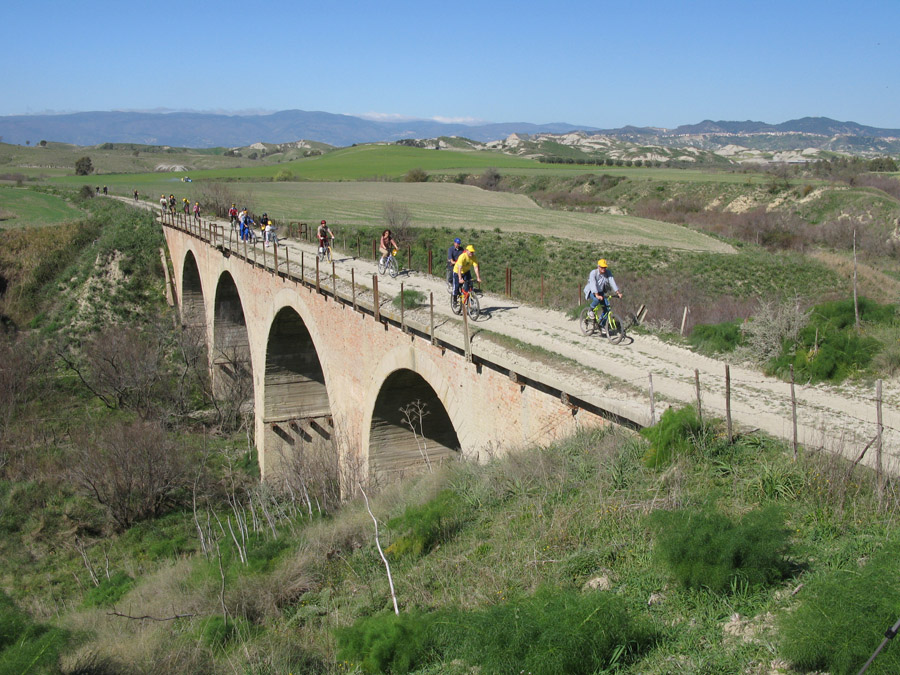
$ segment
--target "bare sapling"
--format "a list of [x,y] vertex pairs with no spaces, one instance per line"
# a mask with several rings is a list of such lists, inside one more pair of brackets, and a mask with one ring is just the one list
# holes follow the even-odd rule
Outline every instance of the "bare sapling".
[[424,434],[424,419],[430,412],[427,408],[427,404],[418,399],[404,407],[400,408],[405,424],[411,429],[417,444],[418,449],[429,471],[433,473],[433,468],[428,455],[427,440]]
[[369,503],[367,496],[361,484],[359,482],[358,487],[364,498],[367,510],[374,523],[375,533],[374,535],[376,547],[385,566],[391,594],[395,615],[399,615],[399,610],[393,581],[389,563],[380,544],[378,530],[378,522],[371,509]]

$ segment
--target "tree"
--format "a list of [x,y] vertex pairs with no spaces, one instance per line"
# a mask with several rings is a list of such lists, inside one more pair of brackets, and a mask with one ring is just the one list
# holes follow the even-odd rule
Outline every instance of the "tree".
[[160,423],[136,420],[131,422],[122,420],[103,425],[101,429],[91,428],[73,431],[73,447],[69,460],[69,472],[74,484],[106,508],[117,529],[123,531],[138,521],[158,516],[177,503],[191,483],[190,471],[191,459],[185,449],[175,444],[167,435]]
[[40,147],[46,147],[48,143],[47,142],[46,140],[41,140],[39,143]]
[[94,170],[90,157],[86,156],[80,158],[76,161],[75,166],[76,175],[87,175],[91,174]]

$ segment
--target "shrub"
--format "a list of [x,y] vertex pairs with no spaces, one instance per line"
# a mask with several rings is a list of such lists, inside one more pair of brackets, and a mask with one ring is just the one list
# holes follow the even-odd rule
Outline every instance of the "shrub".
[[83,185],[79,190],[78,194],[81,199],[90,199],[94,198],[94,190],[91,186],[87,185]]
[[475,183],[477,187],[487,190],[496,190],[499,188],[502,176],[496,168],[488,168],[476,179]]
[[726,352],[732,352],[742,341],[741,323],[736,320],[717,324],[699,324],[694,327],[689,338],[690,344],[699,352],[705,354],[712,354]]
[[759,310],[744,327],[744,336],[745,342],[752,356],[762,362],[771,359],[780,353],[786,341],[790,343],[796,340],[800,332],[809,320],[809,313],[802,310],[798,300],[784,302],[766,301],[762,302]]
[[[855,313],[852,299],[818,304],[811,312],[809,322],[800,330],[795,342],[786,339],[782,345],[781,352],[770,361],[767,371],[785,376],[793,364],[796,377],[814,382],[826,381],[839,382],[856,371],[867,368],[882,347],[875,338],[857,335],[855,331]],[[895,305],[881,305],[865,298],[859,298],[860,321],[877,324],[891,323],[895,318],[896,310]]]
[[118,530],[123,531],[137,521],[161,515],[168,508],[178,502],[180,492],[190,484],[189,460],[183,448],[169,440],[164,429],[159,424],[136,421],[132,423],[113,423],[98,433],[94,428],[75,434],[75,442],[70,461],[71,478],[75,484],[105,508]]
[[389,555],[400,556],[409,555],[418,556],[428,553],[438,544],[449,539],[460,526],[465,516],[464,505],[460,497],[451,490],[443,490],[435,498],[420,506],[407,507],[403,515],[388,522],[388,528],[403,533],[385,550]]
[[414,309],[422,306],[425,304],[426,298],[425,294],[420,291],[412,289],[405,289],[402,293],[394,297],[392,301],[395,307],[400,308],[401,304],[401,296],[405,310]]
[[[824,670],[836,675],[856,673],[883,640],[885,630],[893,625],[900,613],[900,587],[896,584],[900,543],[894,541],[870,559],[864,567],[834,571],[807,582],[796,611],[784,613],[780,619],[781,655],[803,671]],[[868,673],[900,673],[900,647],[893,642],[879,655]]]
[[442,645],[447,643],[446,656],[460,658],[487,673],[518,673],[574,675],[601,672],[631,660],[648,648],[653,639],[652,633],[643,623],[628,616],[623,599],[603,592],[585,593],[542,586],[533,596],[514,600],[475,612],[458,612],[443,622],[435,622],[435,629],[445,629],[440,637]]
[[678,409],[670,408],[665,411],[657,424],[642,430],[641,434],[650,441],[650,446],[644,456],[644,462],[646,466],[653,468],[667,465],[679,455],[689,454],[704,434],[704,425],[699,418],[695,408],[688,406]]
[[405,182],[428,182],[428,174],[424,169],[420,168],[412,168],[405,174],[404,179]]
[[90,157],[86,156],[76,159],[75,168],[76,175],[90,175],[94,170]]
[[785,556],[788,549],[788,534],[783,525],[783,514],[773,506],[748,513],[738,523],[710,508],[697,512],[687,510],[654,512],[649,520],[655,535],[655,555],[676,581],[688,590],[705,588],[717,593],[724,592],[740,583],[753,587],[764,585],[783,578],[789,568]]
[[358,620],[351,626],[337,630],[338,659],[358,664],[366,673],[407,673],[420,667],[436,657],[434,638],[431,628],[435,616],[414,612],[397,615],[391,612],[384,612]]
[[295,180],[295,175],[289,169],[283,168],[276,173],[274,177],[274,181],[279,182],[287,182]]

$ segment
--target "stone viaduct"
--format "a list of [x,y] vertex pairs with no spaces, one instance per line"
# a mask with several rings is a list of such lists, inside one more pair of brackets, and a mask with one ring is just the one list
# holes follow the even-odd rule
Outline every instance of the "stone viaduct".
[[[184,325],[205,331],[214,385],[222,395],[241,396],[252,402],[255,420],[255,441],[263,478],[272,478],[298,457],[324,461],[336,471],[370,483],[382,483],[449,458],[485,459],[492,453],[535,444],[544,444],[573,433],[579,427],[632,422],[568,394],[561,387],[472,354],[462,340],[434,339],[434,331],[382,310],[373,293],[361,285],[346,290],[317,272],[314,261],[284,260],[287,249],[250,246],[235,240],[227,229],[213,223],[185,224],[170,220],[163,225],[174,274],[172,282]],[[422,417],[407,406],[418,403],[426,414]],[[377,288],[369,277],[364,284]]]

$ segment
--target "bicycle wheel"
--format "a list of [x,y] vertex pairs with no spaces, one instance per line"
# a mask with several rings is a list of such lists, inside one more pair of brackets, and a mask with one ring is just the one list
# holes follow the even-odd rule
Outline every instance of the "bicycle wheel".
[[581,311],[579,322],[581,330],[584,335],[592,335],[595,331],[597,326],[596,325],[595,316],[592,309],[588,306]]
[[451,310],[454,314],[459,315],[461,314],[462,306],[461,301],[461,297],[456,295],[455,299],[451,293],[450,300],[450,304]]
[[379,274],[382,275],[385,273],[386,268],[386,264],[383,260],[379,259],[379,261],[377,265],[377,269]]
[[607,334],[609,341],[613,344],[618,344],[622,342],[626,336],[626,327],[620,316],[614,313],[610,313],[607,320]]
[[393,279],[398,275],[399,271],[398,265],[395,257],[391,256],[386,263],[386,267],[388,272]]
[[477,321],[480,315],[480,304],[478,299],[474,292],[470,292],[467,302],[467,308],[468,318],[472,321]]
[[329,263],[333,261],[333,252],[331,246],[327,246],[325,250],[325,260]]

